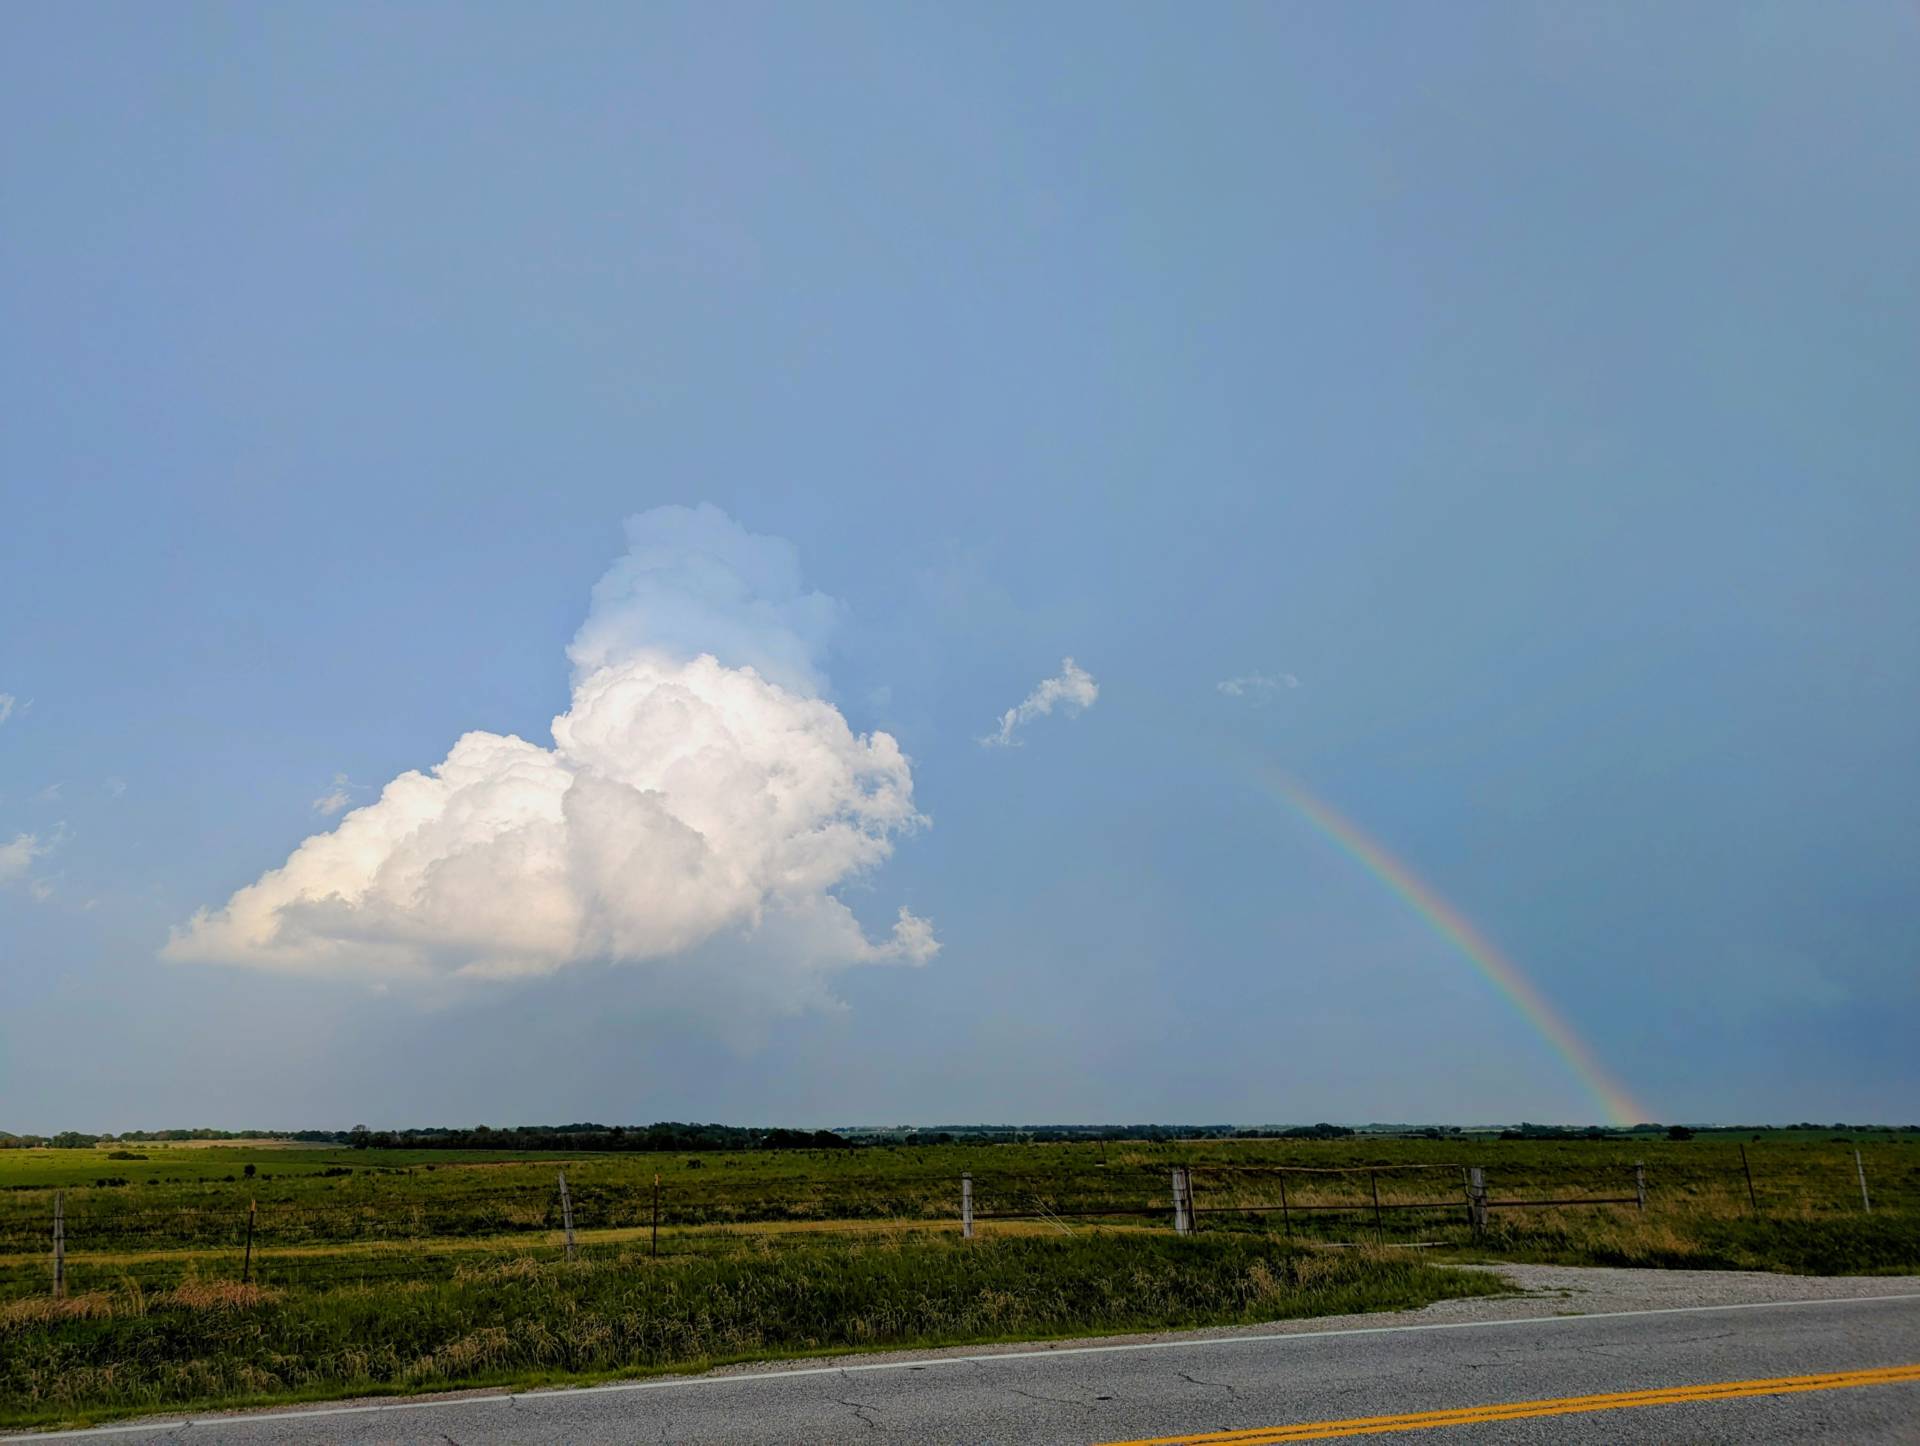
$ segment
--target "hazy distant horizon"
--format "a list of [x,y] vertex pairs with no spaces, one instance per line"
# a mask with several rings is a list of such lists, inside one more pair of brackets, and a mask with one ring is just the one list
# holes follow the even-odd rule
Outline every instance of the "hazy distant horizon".
[[50,1137],[69,1132],[103,1137],[204,1129],[237,1136],[267,1138],[319,1132],[348,1133],[364,1122],[375,1133],[444,1130],[560,1128],[588,1124],[605,1128],[637,1129],[664,1122],[756,1130],[788,1129],[825,1130],[845,1135],[900,1133],[999,1133],[1150,1130],[1193,1131],[1287,1130],[1326,1125],[1367,1133],[1392,1133],[1436,1129],[1462,1133],[1483,1133],[1532,1127],[1568,1131],[1597,1130],[1614,1133],[1679,1126],[1694,1130],[1789,1129],[1799,1128],[1892,1131],[1920,1129],[1920,1125],[1895,1121],[1822,1122],[1805,1120],[1644,1121],[1632,1126],[1613,1126],[1594,1121],[1557,1122],[1520,1119],[1463,1123],[1447,1121],[1375,1121],[1338,1120],[1057,1122],[943,1124],[819,1124],[811,1122],[690,1119],[676,1121],[599,1119],[395,1125],[356,1120],[355,1125],[319,1125],[234,1127],[219,1125],[126,1126],[108,1130],[69,1125],[54,1129],[18,1130],[0,1127],[0,1135]]

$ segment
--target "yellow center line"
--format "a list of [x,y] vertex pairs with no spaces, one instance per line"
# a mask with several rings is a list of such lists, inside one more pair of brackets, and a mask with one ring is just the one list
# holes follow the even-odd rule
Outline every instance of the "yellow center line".
[[1632,1408],[1920,1382],[1920,1363],[1855,1371],[1713,1383],[1467,1407],[1384,1416],[1354,1418],[1106,1443],[1110,1446],[1275,1446],[1279,1443],[1371,1435]]

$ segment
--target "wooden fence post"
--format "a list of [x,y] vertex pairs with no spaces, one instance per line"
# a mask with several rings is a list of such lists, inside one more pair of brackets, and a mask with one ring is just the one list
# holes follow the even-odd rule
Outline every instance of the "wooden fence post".
[[972,1179],[970,1172],[963,1172],[961,1180],[961,1201],[962,1233],[964,1239],[973,1239],[974,1233]]
[[1177,1234],[1186,1235],[1191,1228],[1188,1213],[1188,1203],[1185,1187],[1185,1171],[1183,1167],[1173,1166],[1171,1174],[1171,1180],[1174,1210],[1174,1227]]
[[53,1295],[57,1300],[65,1295],[64,1228],[64,1192],[56,1191],[54,1205],[53,1234]]
[[571,1261],[575,1258],[575,1239],[572,1209],[564,1169],[558,1173],[563,1222],[566,1260]]
[[1488,1208],[1484,1168],[1476,1166],[1469,1169],[1469,1211],[1475,1239],[1482,1236],[1486,1230]]
[[250,1282],[251,1255],[254,1236],[257,1210],[257,1200],[250,1199],[247,1226],[245,1253],[243,1264],[243,1285]]
[[1646,1210],[1647,1194],[1646,1183],[1646,1168],[1643,1161],[1637,1161],[1634,1166],[1635,1172],[1637,1207],[1640,1213],[1644,1214]]
[[1856,1148],[1853,1153],[1864,1211],[1870,1214],[1872,1209],[1860,1150]]
[[656,1171],[653,1182],[651,1255],[656,1258],[658,1254],[658,1237],[660,1206],[660,1175]]
[[1384,1246],[1384,1240],[1377,1180],[1377,1171],[1370,1170],[1369,1173],[1375,1223],[1376,1227],[1376,1244]]

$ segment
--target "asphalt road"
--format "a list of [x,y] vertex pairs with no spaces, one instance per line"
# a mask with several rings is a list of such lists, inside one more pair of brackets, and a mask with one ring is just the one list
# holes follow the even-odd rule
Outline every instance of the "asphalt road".
[[264,1443],[718,1442],[1095,1443],[1198,1439],[1229,1431],[1232,1445],[1355,1437],[1356,1418],[1367,1418],[1367,1432],[1436,1442],[1920,1442],[1920,1294],[1865,1299],[1796,1301],[1473,1322],[1405,1322],[1283,1334],[1261,1333],[1078,1347],[859,1359],[842,1366],[786,1368],[627,1383],[589,1389],[329,1407],[246,1416],[157,1421],[62,1435],[66,1441]]

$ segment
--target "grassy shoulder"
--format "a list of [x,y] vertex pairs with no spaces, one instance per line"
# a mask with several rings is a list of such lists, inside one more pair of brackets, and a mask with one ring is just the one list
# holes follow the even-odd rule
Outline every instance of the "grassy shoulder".
[[209,1279],[150,1294],[134,1282],[57,1301],[28,1298],[0,1308],[0,1423],[10,1426],[81,1423],[136,1412],[594,1378],[814,1353],[1052,1338],[1410,1308],[1445,1298],[1503,1293],[1497,1278],[1438,1267],[1404,1252],[1294,1250],[1260,1236],[1154,1237],[1132,1233],[961,1241],[914,1234],[849,1247],[828,1240],[758,1246],[749,1240],[727,1256],[662,1256],[620,1251],[569,1263],[523,1256],[477,1260],[444,1279],[282,1292]]
[[1567,1265],[1758,1271],[1828,1276],[1920,1273],[1920,1216],[1910,1210],[1839,1216],[1800,1212],[1758,1216],[1698,1211],[1646,1216],[1549,1212],[1496,1220],[1466,1258],[1493,1262],[1514,1261]]

